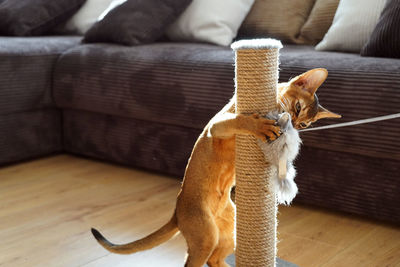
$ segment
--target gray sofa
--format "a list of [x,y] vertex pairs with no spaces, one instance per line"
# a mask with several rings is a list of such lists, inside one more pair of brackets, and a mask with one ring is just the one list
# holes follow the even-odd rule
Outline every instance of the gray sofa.
[[[106,44],[80,44],[80,37],[9,38],[0,37],[0,163],[5,164],[55,153],[64,152],[91,157],[182,177],[192,147],[198,135],[207,122],[233,96],[234,86],[233,54],[230,48],[198,43],[159,43],[130,47]],[[301,134],[304,144],[296,164],[298,171],[297,181],[300,192],[295,202],[333,209],[387,221],[400,222],[400,143],[400,119],[333,130],[309,132]],[[329,109],[343,115],[343,119],[321,121],[318,125],[342,122],[399,112],[400,100],[400,59],[368,58],[353,54],[330,52],[317,52],[311,46],[288,45],[281,50],[280,80],[284,81],[311,68],[324,67],[329,70],[329,78],[318,91],[320,102]]]

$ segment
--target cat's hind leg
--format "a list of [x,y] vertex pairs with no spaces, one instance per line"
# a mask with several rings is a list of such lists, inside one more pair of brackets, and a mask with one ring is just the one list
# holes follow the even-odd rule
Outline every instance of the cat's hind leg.
[[225,258],[234,252],[234,242],[233,238],[223,237],[221,239],[220,237],[218,244],[212,253],[210,257],[207,262],[208,266],[211,267],[230,267],[230,265],[225,262]]
[[188,256],[186,262],[185,267],[203,267],[214,250],[217,245],[218,241],[218,237],[219,233],[218,228],[211,216],[198,216],[200,217],[191,218],[190,222],[186,222],[184,226],[180,228],[181,232],[186,240],[188,248]]
[[234,252],[235,244],[234,223],[235,209],[232,203],[229,203],[222,214],[217,218],[216,217],[216,222],[219,229],[219,239],[218,243],[210,257],[207,263],[210,267],[230,267],[225,261],[226,257]]

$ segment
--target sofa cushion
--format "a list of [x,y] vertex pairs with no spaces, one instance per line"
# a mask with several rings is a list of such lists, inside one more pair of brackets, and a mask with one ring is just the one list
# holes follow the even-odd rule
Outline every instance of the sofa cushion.
[[316,0],[312,10],[306,22],[302,27],[299,35],[297,38],[297,43],[307,44],[311,45],[315,45],[322,40],[332,23],[337,7],[339,3],[339,0]]
[[395,58],[400,58],[400,33],[399,29],[400,25],[400,0],[392,0],[387,2],[387,4],[382,12],[378,22],[368,41],[364,46],[360,54],[363,56],[386,57]]
[[254,2],[254,0],[238,0],[234,1],[228,0],[221,0],[217,1],[213,0],[193,0],[193,1],[173,24],[169,26],[166,32],[168,38],[175,41],[206,42],[226,46],[230,45],[237,34],[238,30]]
[[260,38],[271,37],[279,39],[285,43],[297,43],[297,38],[313,7],[315,0],[256,0],[253,5],[250,11],[239,30],[239,36],[250,38],[258,37]]
[[0,37],[0,114],[36,109],[48,106],[52,103],[50,91],[51,85],[51,77],[54,65],[59,55],[67,49],[78,44],[80,39],[76,37],[33,37],[29,38],[9,37]]
[[[79,46],[69,50],[62,55],[55,68],[54,83],[54,96],[58,107],[96,112],[192,128],[201,129],[215,113],[227,103],[234,91],[233,76],[234,78],[233,55],[231,49],[205,44],[160,43],[144,46],[126,47],[96,44]],[[289,46],[281,50],[280,80],[285,81],[311,68],[324,67],[330,71],[328,79],[318,92],[320,102],[327,108],[344,116],[339,120],[322,120],[320,125],[324,124],[349,121],[398,112],[398,100],[400,96],[400,61],[392,59],[378,58],[367,58],[352,54],[316,51],[310,46]],[[400,135],[399,120],[393,120],[384,122],[334,130],[303,133],[302,137],[306,145],[325,149],[400,160],[400,145],[396,138]]]
[[87,0],[82,6],[67,22],[63,27],[66,32],[75,32],[79,34],[85,34],[88,29],[95,23],[100,15],[108,8],[110,4],[114,0]]
[[229,48],[203,44],[165,43],[158,43],[148,45],[129,47],[100,44],[88,44],[73,48],[62,55],[55,67],[54,80],[54,95],[57,105],[63,108],[78,109],[122,116],[163,123],[172,124],[202,129],[214,112],[222,107],[233,94],[233,54]]
[[86,0],[26,0],[22,1],[6,0],[0,5],[0,32],[2,35],[21,36],[30,36],[46,34],[56,26],[64,22],[78,10]]
[[378,21],[380,14],[383,9],[385,4],[385,0],[341,0],[339,4],[331,26],[321,42],[317,44],[316,49],[323,51],[337,51],[354,52],[359,53],[374,29]]
[[176,20],[178,16],[182,13],[192,0],[132,0],[121,3],[121,0],[117,0],[111,3],[110,10],[105,11],[100,17],[98,21],[87,31],[84,38],[84,42],[91,43],[102,42],[117,43],[127,45],[135,45],[147,43],[151,43],[160,38],[164,33],[168,26]]

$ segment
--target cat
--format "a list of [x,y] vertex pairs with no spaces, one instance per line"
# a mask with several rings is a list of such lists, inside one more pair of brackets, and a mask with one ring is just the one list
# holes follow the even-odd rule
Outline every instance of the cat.
[[[252,135],[264,142],[276,140],[281,134],[280,129],[275,120],[264,118],[256,114],[249,115],[235,114],[235,95],[227,105],[210,120],[196,142],[193,149],[186,168],[182,185],[177,197],[175,210],[171,218],[164,226],[142,239],[123,245],[115,245],[104,238],[97,230],[92,228],[92,233],[96,239],[105,249],[118,254],[128,254],[149,249],[159,245],[165,242],[180,232],[185,238],[188,248],[188,255],[186,260],[185,267],[201,267],[206,263],[211,267],[226,267],[225,258],[235,250],[234,229],[235,207],[230,197],[231,189],[235,182],[235,134]],[[305,128],[317,120],[324,118],[337,118],[341,116],[331,112],[321,106],[315,93],[327,77],[328,73],[326,69],[318,68],[306,72],[285,83],[278,84],[278,99],[280,104],[276,108],[290,114],[293,126],[297,129]]]

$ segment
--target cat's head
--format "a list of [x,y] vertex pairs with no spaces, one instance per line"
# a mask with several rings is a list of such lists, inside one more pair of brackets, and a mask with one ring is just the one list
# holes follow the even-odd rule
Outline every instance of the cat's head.
[[291,115],[293,126],[297,129],[307,128],[314,122],[323,118],[340,118],[341,115],[331,112],[320,105],[316,94],[315,93],[320,86],[326,79],[328,75],[328,71],[323,68],[316,68],[308,71],[292,79],[288,83],[279,84],[278,91],[278,98],[283,109]]

